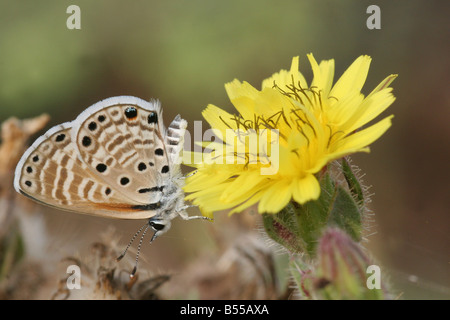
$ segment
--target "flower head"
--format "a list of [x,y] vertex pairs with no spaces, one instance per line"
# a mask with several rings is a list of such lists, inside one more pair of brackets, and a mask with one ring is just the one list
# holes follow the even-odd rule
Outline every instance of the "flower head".
[[191,200],[207,215],[214,211],[232,209],[231,213],[241,211],[257,203],[259,213],[277,213],[293,200],[301,205],[320,196],[319,173],[329,162],[356,152],[369,152],[369,145],[380,137],[391,125],[391,115],[373,124],[365,126],[392,104],[395,99],[389,86],[397,75],[390,75],[377,86],[367,97],[360,93],[367,76],[371,59],[368,55],[357,58],[333,86],[334,60],[323,61],[318,65],[312,54],[308,54],[314,77],[310,85],[298,70],[299,62],[298,57],[293,58],[290,70],[282,70],[263,81],[261,91],[247,83],[235,80],[225,85],[227,93],[238,114],[233,115],[211,104],[203,111],[203,117],[211,126],[218,139],[214,143],[203,144],[214,151],[202,155],[204,160],[196,165],[198,172],[186,180],[185,191],[190,193],[186,199]]

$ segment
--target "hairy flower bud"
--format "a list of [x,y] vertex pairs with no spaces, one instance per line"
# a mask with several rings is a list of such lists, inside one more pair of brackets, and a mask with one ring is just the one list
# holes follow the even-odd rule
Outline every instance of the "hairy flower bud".
[[[372,264],[368,256],[362,247],[348,236],[345,232],[337,228],[328,228],[324,233],[320,240],[317,255],[317,265],[314,271],[314,286],[312,289],[318,298],[325,299],[385,299],[384,285],[381,282],[381,275],[380,268]],[[376,269],[376,273],[371,271]]]

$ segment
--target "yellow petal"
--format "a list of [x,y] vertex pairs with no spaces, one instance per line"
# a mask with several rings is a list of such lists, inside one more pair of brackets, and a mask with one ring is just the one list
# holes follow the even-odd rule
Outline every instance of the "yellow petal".
[[327,60],[321,61],[320,66],[321,73],[322,79],[322,87],[321,89],[325,97],[329,97],[328,96],[333,84],[335,68],[335,64],[333,59],[329,60]]
[[213,211],[217,210],[221,210],[224,208],[229,208],[230,206],[219,201],[218,200],[220,196],[227,187],[227,183],[218,183],[218,184],[204,188],[200,190],[185,196],[185,199],[189,201],[194,199],[194,204],[203,206],[209,210]]
[[305,203],[310,200],[315,200],[319,198],[320,192],[320,186],[315,176],[311,174],[307,174],[304,178],[300,179],[294,179],[292,182],[292,191],[294,200],[300,204]]
[[372,96],[371,95],[376,93],[386,88],[388,88],[391,83],[396,79],[398,75],[396,74],[392,74],[387,77],[371,92],[368,97]]
[[211,127],[220,131],[223,137],[226,136],[226,130],[231,128],[232,129],[236,129],[236,122],[232,120],[236,117],[235,116],[215,106],[210,104],[202,113],[202,115],[206,121],[210,124]]
[[393,116],[392,114],[391,116],[387,117],[375,124],[367,128],[353,134],[347,137],[341,141],[341,144],[338,149],[342,151],[343,150],[358,150],[363,148],[367,146],[377,140],[380,136],[384,134],[391,125]]
[[[223,203],[217,200],[219,197],[222,191],[220,188],[211,188],[209,193],[204,194],[193,199],[192,203],[200,208],[203,215],[207,216],[212,217],[212,212],[230,209],[234,206],[226,203]],[[192,200],[188,199],[186,196],[186,200]]]
[[285,89],[287,85],[291,85],[293,82],[297,86],[299,83],[302,88],[308,88],[307,82],[304,77],[299,71],[299,57],[297,56],[292,59],[291,67],[289,71],[285,70],[281,70],[280,72],[274,74],[270,77],[266,79],[262,82],[262,88],[273,88],[275,83],[279,88]]
[[386,88],[371,95],[363,101],[357,109],[352,116],[346,123],[342,124],[342,126],[346,131],[350,132],[355,130],[370,122],[388,108],[395,100],[395,98],[391,92],[392,88]]
[[[262,116],[266,119],[278,113],[283,110],[285,114],[289,114],[288,111],[292,107],[291,100],[287,97],[275,89],[264,88],[255,99],[255,114]],[[284,121],[279,121],[278,124],[284,124]],[[254,116],[252,114],[252,119]]]
[[[230,177],[231,173],[225,170],[217,170],[212,166],[208,166],[206,169],[200,170],[192,176],[186,179],[186,184],[183,189],[187,192],[196,192],[201,195],[201,192],[208,191],[211,187],[215,187],[217,185],[223,184]],[[225,186],[222,188],[224,189],[227,187]]]
[[259,93],[260,92],[248,83],[244,81],[243,83],[235,79],[235,80],[225,85],[225,88],[230,100],[234,106],[240,114],[245,119],[253,119],[255,112],[255,100]]
[[349,123],[350,119],[357,113],[361,110],[361,104],[364,100],[364,96],[360,92],[356,91],[352,93],[354,94],[349,94],[344,97],[336,102],[328,111],[328,116],[329,120],[333,125],[338,126],[340,131],[348,132],[347,128],[349,125],[345,126],[344,124]]
[[240,212],[252,206],[261,200],[262,197],[264,193],[263,191],[259,191],[253,194],[253,195],[240,205],[232,209],[229,213],[229,215]]
[[257,185],[266,180],[260,173],[258,169],[250,171],[244,172],[238,177],[233,180],[224,191],[221,196],[220,200],[228,203],[233,202],[241,202],[248,198],[251,195],[247,195],[248,192],[255,192],[257,189]]
[[344,73],[336,83],[330,93],[330,96],[332,96],[339,100],[344,98],[350,93],[357,91],[361,91],[367,77],[368,71],[370,66],[371,58],[368,56],[359,56],[352,64]]
[[259,203],[258,208],[258,213],[277,213],[281,211],[288,203],[292,197],[292,193],[289,182],[285,180],[281,180],[268,187],[265,191]]
[[308,58],[310,62],[313,72],[314,77],[312,82],[311,87],[319,92],[319,91],[324,95],[322,96],[328,97],[328,95],[332,86],[334,74],[334,60],[321,61],[320,66],[317,62],[312,54],[307,54]]

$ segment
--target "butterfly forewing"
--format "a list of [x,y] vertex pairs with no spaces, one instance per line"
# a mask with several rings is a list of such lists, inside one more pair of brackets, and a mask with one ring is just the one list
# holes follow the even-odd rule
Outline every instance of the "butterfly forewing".
[[[161,109],[158,102],[149,102],[133,97],[117,97],[104,100],[85,110],[75,121],[52,128],[32,145],[23,156],[16,169],[15,188],[20,192],[40,202],[66,210],[111,217],[130,219],[148,218],[157,214],[158,202],[161,198],[164,187],[164,182],[170,179],[171,172],[179,168],[171,160],[177,160],[179,145],[186,125],[184,120],[175,118],[176,128],[169,128],[172,144],[168,143],[162,120]],[[166,142],[170,147],[166,148]]]
[[180,115],[177,115],[168,128],[165,139],[165,145],[168,153],[169,161],[175,170],[181,161],[180,154],[181,150],[182,152],[185,131],[187,126],[187,122],[182,119]]

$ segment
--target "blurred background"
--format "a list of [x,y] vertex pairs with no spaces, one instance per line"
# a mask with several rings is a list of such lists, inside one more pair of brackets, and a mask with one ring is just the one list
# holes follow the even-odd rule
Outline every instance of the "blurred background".
[[[392,128],[372,146],[370,154],[357,155],[352,158],[365,174],[364,180],[373,194],[371,206],[376,222],[367,246],[389,276],[394,287],[404,299],[448,299],[450,290],[449,180],[450,104],[449,82],[450,78],[448,13],[450,7],[445,1],[375,1],[381,10],[381,30],[368,30],[366,8],[374,1],[199,1],[124,1],[112,0],[44,1],[0,1],[0,123],[10,117],[29,118],[45,113],[52,117],[45,130],[59,123],[72,120],[88,106],[109,96],[134,95],[144,99],[157,98],[162,102],[166,126],[178,112],[189,122],[189,130],[193,130],[193,121],[202,120],[201,111],[210,103],[234,113],[223,86],[235,78],[259,88],[262,80],[281,69],[289,69],[292,56],[300,56],[300,71],[310,80],[312,74],[305,54],[312,52],[317,60],[336,59],[335,81],[359,55],[366,54],[374,58],[363,92],[367,94],[390,73],[400,74],[392,85],[397,99],[384,115],[395,114]],[[174,229],[143,250],[143,260],[151,270],[182,270],[190,259],[216,250],[211,229],[225,230],[237,218],[218,213],[214,227],[200,221],[174,221]],[[111,220],[58,212],[40,206],[49,232],[55,233],[50,250],[60,249],[64,243],[81,244],[89,237],[94,239],[111,225],[115,227],[121,245],[125,245],[141,222]],[[81,30],[68,30],[66,8],[73,3],[81,8]],[[64,254],[72,254],[78,244]]]

